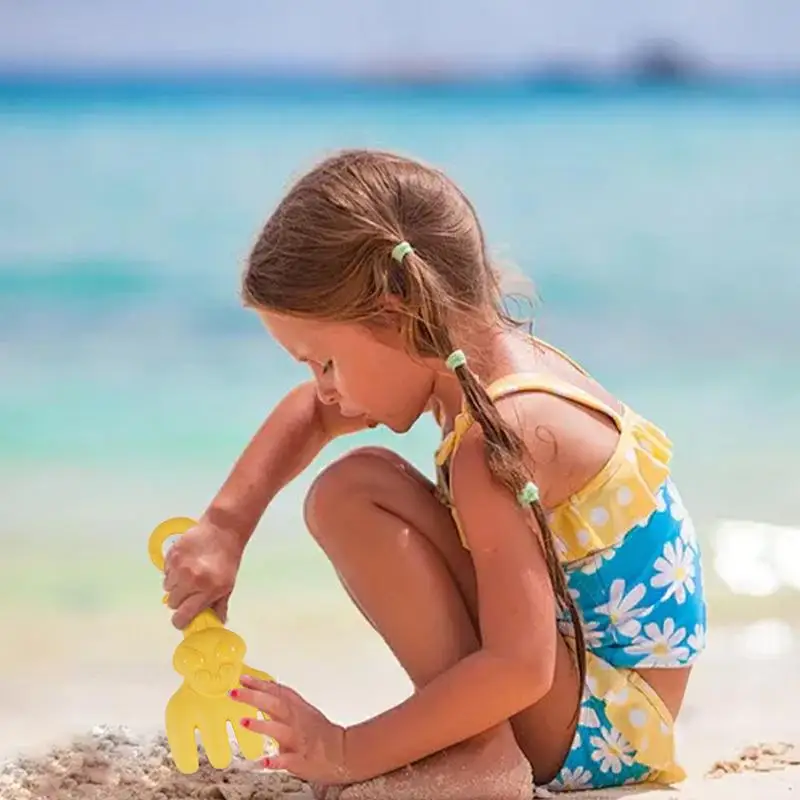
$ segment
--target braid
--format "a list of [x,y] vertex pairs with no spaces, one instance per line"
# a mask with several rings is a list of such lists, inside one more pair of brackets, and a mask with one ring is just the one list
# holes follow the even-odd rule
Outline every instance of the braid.
[[480,425],[484,435],[488,464],[495,477],[515,494],[522,505],[529,507],[541,531],[541,538],[547,568],[557,602],[562,609],[567,611],[572,622],[575,636],[575,648],[579,677],[579,690],[582,696],[586,675],[586,647],[584,631],[578,607],[568,589],[566,574],[557,553],[554,535],[549,525],[535,485],[530,482],[525,466],[527,451],[525,443],[512,427],[505,422],[485,388],[477,377],[468,367],[462,351],[455,351],[448,360],[448,364],[458,378],[471,416]]
[[[487,461],[492,474],[518,497],[523,505],[529,507],[541,531],[541,540],[548,573],[557,603],[562,611],[566,610],[573,624],[581,698],[586,676],[586,657],[585,636],[578,608],[569,592],[565,573],[556,549],[555,540],[536,490],[526,470],[529,455],[523,439],[505,422],[488,393],[477,377],[468,367],[463,352],[453,349],[440,298],[447,292],[439,276],[407,241],[399,240],[391,252],[391,258],[395,262],[386,280],[388,289],[403,298],[406,309],[406,335],[411,350],[428,354],[452,353],[446,362],[458,378],[471,416],[480,426],[484,435]],[[522,490],[533,487],[533,495]]]

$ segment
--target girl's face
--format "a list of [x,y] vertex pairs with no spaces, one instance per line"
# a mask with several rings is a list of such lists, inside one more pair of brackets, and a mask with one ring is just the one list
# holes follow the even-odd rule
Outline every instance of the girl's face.
[[262,321],[275,340],[293,357],[309,366],[316,380],[320,401],[338,405],[343,416],[364,416],[372,423],[382,424],[399,433],[407,431],[428,407],[434,389],[436,373],[421,360],[412,358],[406,351],[398,332],[381,329],[379,333],[362,325],[299,318],[268,311],[258,311]]

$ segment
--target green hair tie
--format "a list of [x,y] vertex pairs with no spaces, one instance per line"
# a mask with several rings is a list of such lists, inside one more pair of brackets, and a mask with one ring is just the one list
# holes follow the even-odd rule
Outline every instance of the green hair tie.
[[530,480],[519,492],[517,495],[517,499],[521,506],[525,507],[533,504],[539,500],[539,491],[537,486]]
[[401,241],[392,249],[391,256],[396,262],[401,263],[406,255],[414,252],[412,245],[406,241]]
[[446,364],[447,366],[452,372],[459,368],[466,366],[466,356],[462,350],[456,350],[447,357]]

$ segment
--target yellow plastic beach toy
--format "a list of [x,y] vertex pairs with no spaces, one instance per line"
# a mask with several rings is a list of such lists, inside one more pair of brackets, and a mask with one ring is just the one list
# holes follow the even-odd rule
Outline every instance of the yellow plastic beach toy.
[[[231,724],[241,753],[246,759],[255,760],[263,754],[268,738],[243,728],[239,721],[242,717],[267,718],[263,712],[233,700],[228,695],[229,691],[240,686],[240,676],[244,674],[271,681],[272,676],[243,664],[246,651],[245,641],[237,634],[226,629],[214,612],[206,608],[183,631],[184,640],[176,647],[173,657],[173,667],[183,678],[183,683],[167,703],[165,718],[168,742],[176,768],[182,773],[189,774],[198,770],[199,763],[195,731],[198,730],[209,761],[214,768],[223,769],[231,764],[232,754],[227,725]],[[148,545],[150,559],[160,572],[164,570],[164,546],[169,539],[182,534],[198,523],[189,518],[177,517],[162,522],[151,534]]]

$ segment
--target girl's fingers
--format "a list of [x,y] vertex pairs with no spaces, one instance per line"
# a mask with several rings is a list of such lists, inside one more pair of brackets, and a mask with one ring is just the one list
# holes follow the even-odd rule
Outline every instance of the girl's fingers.
[[282,684],[275,680],[266,680],[248,675],[243,675],[240,680],[242,686],[256,691],[276,697],[288,708],[294,705],[307,705],[306,701],[292,689]]
[[170,595],[169,606],[176,610],[172,617],[172,623],[176,628],[183,629],[198,615],[207,607],[205,594],[195,593],[186,596],[178,602],[176,599],[178,595],[174,593]]
[[178,608],[189,598],[199,594],[197,588],[185,583],[179,586],[176,582],[169,590],[168,607],[174,610]]
[[248,675],[242,674],[240,681],[244,687],[258,691],[267,692],[278,692],[282,688],[276,681],[268,681]]
[[[257,708],[277,722],[288,722],[288,708],[284,700],[275,693],[270,691],[263,691],[245,688],[231,690],[230,697],[236,701]],[[246,682],[243,677],[242,683]]]
[[305,701],[299,694],[289,687],[280,683],[276,680],[266,680],[245,674],[241,676],[240,682],[242,686],[263,693],[274,695],[283,701],[287,706],[298,703],[305,704]]
[[293,775],[303,774],[305,763],[304,759],[300,756],[290,752],[264,758],[261,763],[264,768],[276,771],[285,771]]
[[272,720],[266,720],[249,717],[241,719],[240,723],[246,730],[272,738],[278,745],[282,754],[284,754],[295,751],[297,746],[297,740],[293,729],[288,725]]
[[212,609],[222,623],[225,624],[227,621],[229,597],[225,597],[213,604]]
[[175,558],[175,550],[174,546],[169,548],[164,556],[164,574],[169,573],[172,569]]
[[176,585],[178,580],[176,572],[172,571],[165,571],[162,586],[165,592],[170,593]]

